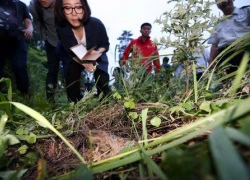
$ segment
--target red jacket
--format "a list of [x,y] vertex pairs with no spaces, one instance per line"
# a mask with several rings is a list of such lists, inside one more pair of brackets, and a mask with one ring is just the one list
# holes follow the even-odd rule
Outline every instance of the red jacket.
[[[157,47],[150,39],[150,37],[147,38],[145,42],[142,41],[142,37],[140,36],[138,39],[132,40],[128,46],[125,50],[123,54],[123,58],[124,62],[125,65],[125,60],[128,60],[128,57],[131,52],[132,52],[132,58],[140,58],[141,62],[141,65],[145,66],[147,68],[147,72],[150,73],[152,69],[152,61],[156,69],[156,72],[159,72],[160,70],[159,54],[157,48]],[[151,57],[152,56],[154,57]]]

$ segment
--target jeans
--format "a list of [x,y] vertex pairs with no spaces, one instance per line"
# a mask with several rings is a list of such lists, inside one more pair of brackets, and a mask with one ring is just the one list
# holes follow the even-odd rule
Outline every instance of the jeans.
[[[67,66],[66,81],[67,95],[69,100],[75,102],[79,101],[82,97],[80,90],[80,82],[81,72],[83,71],[84,67],[76,62],[72,60]],[[96,84],[97,92],[98,96],[102,91],[105,97],[106,96],[110,93],[109,85],[108,87],[109,81],[109,74],[97,68],[94,74]]]
[[5,61],[6,59],[10,60],[10,62],[16,81],[16,85],[18,90],[23,94],[28,94],[29,90],[29,78],[27,68],[27,51],[28,49],[26,40],[22,39],[18,39],[14,37],[8,38],[10,37],[0,37],[0,77],[1,79],[4,75],[4,71]]
[[46,95],[48,100],[54,100],[55,92],[55,91],[57,87],[57,82],[59,70],[59,66],[60,62],[59,58],[57,58],[56,53],[56,47],[52,46],[51,44],[46,41],[45,40],[45,44],[47,59],[47,65],[48,71],[46,79]]

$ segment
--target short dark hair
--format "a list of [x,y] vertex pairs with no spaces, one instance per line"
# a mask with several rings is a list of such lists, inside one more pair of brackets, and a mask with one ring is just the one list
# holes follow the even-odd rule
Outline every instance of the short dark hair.
[[[55,13],[56,20],[60,21],[62,22],[66,20],[66,19],[63,9],[63,0],[56,0],[54,9]],[[80,0],[81,3],[83,7],[84,13],[83,20],[82,18],[82,23],[85,24],[89,21],[91,14],[91,10],[87,1],[88,0]]]
[[168,63],[169,62],[169,58],[168,57],[164,57],[163,59],[163,63]]
[[143,23],[141,26],[141,30],[144,26],[150,26],[152,29],[152,25],[151,24],[146,22],[147,23]]
[[121,71],[121,68],[119,67],[115,67],[113,71],[113,76],[118,75],[120,75]]

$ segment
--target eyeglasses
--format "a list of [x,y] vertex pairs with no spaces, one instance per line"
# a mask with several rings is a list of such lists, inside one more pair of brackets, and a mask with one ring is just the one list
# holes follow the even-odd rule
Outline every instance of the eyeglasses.
[[65,6],[67,7],[63,7],[63,10],[66,15],[69,15],[73,13],[73,8],[75,12],[77,14],[82,14],[83,12],[83,7],[81,6],[71,7]]

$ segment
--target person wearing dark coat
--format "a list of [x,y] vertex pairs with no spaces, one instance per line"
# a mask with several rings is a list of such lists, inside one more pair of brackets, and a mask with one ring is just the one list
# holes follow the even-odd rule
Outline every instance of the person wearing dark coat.
[[[102,92],[106,97],[110,92],[109,85],[109,79],[108,68],[109,62],[106,53],[109,49],[109,45],[110,45],[105,26],[100,20],[94,17],[91,17],[91,11],[89,6],[87,0],[56,0],[55,8],[56,24],[57,32],[59,39],[57,50],[58,56],[63,58],[66,66],[66,76],[67,94],[69,100],[75,102],[79,101],[82,97],[80,91],[80,80],[81,72],[85,69],[89,71],[93,71],[96,83],[97,93],[99,96]],[[93,53],[100,53],[100,56],[96,60],[97,65],[95,67],[95,63],[78,63],[80,59],[76,57],[71,50],[72,47],[77,45],[82,44],[86,50],[94,49]]]

